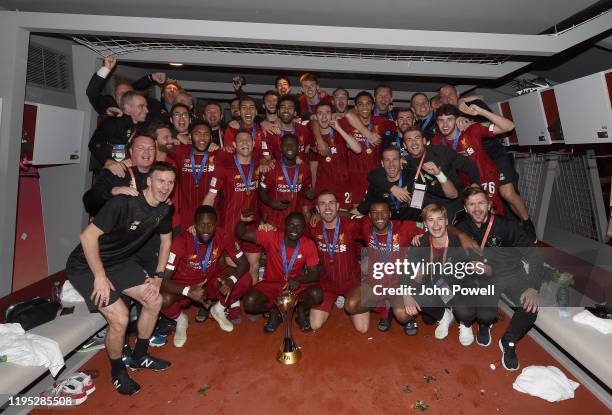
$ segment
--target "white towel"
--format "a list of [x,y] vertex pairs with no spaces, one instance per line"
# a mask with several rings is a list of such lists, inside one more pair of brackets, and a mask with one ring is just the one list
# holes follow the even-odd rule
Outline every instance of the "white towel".
[[587,310],[585,310],[573,316],[573,321],[590,326],[595,329],[604,334],[612,334],[612,320],[597,317]]
[[64,359],[57,341],[41,336],[25,332],[19,323],[13,323],[11,324],[0,324],[0,355],[7,355],[7,362],[25,366],[46,366],[54,377],[55,377],[64,365]]
[[554,366],[530,366],[523,369],[521,373],[516,379],[513,384],[513,388],[518,391],[523,393],[542,398],[550,402],[556,402],[574,397],[574,391],[580,384],[567,378],[564,373]]
[[84,302],[83,297],[79,293],[72,285],[68,279],[63,284],[60,296],[62,301],[60,302],[65,303]]

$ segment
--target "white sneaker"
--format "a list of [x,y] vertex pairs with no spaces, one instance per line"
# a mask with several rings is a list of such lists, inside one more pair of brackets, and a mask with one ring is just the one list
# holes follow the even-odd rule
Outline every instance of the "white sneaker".
[[448,335],[449,328],[452,323],[454,319],[451,309],[445,308],[443,317],[438,323],[438,325],[435,330],[435,338],[441,340],[447,337]]
[[465,326],[461,323],[459,326],[459,341],[461,345],[466,346],[470,346],[474,341],[474,336],[471,325],[470,327]]
[[211,316],[217,321],[221,329],[226,332],[233,332],[233,324],[227,318],[225,314],[225,307],[218,301],[212,308],[211,306],[210,312]]
[[94,384],[90,375],[82,372],[78,372],[70,375],[64,378],[59,381],[54,383],[53,387],[57,387],[61,381],[64,381],[70,379],[74,380],[80,383],[84,392],[85,392],[87,396],[91,395],[96,389]]
[[74,378],[69,378],[56,383],[41,394],[41,397],[50,398],[68,398],[67,400],[72,405],[80,405],[89,397],[83,388],[83,384]]
[[187,338],[188,316],[184,313],[182,311],[178,318],[176,319],[177,323],[173,340],[173,343],[175,347],[179,348],[183,347],[186,342]]

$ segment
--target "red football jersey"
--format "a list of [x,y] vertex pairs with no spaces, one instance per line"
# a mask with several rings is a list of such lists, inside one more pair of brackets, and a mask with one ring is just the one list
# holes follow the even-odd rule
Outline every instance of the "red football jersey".
[[[359,219],[352,219],[345,217],[339,217],[340,223],[338,237],[335,248],[333,244],[334,240],[335,228],[329,229],[325,229],[327,236],[327,243],[323,235],[323,230],[322,221],[313,227],[309,226],[308,229],[309,236],[314,239],[322,265],[319,284],[325,290],[336,292],[347,292],[359,283],[361,279],[359,263],[357,259],[358,255],[356,244],[356,240],[361,231],[362,224]],[[329,255],[328,244],[330,249],[333,249],[333,258]]]
[[333,97],[329,95],[322,97],[319,96],[317,103],[312,105],[307,102],[306,96],[302,94],[299,99],[300,106],[299,111],[300,116],[303,118],[304,115],[308,115],[315,114],[316,110],[316,106],[320,103],[324,103],[328,104],[333,107]]
[[[368,187],[367,174],[372,170],[380,166],[382,147],[382,142],[376,146],[366,146],[365,138],[357,129],[353,127],[345,117],[340,120],[340,124],[343,130],[355,138],[362,148],[362,152],[359,155],[351,151],[347,151],[347,158],[349,179],[353,192],[353,203],[359,203]],[[377,133],[383,140],[387,131],[396,132],[396,127],[394,122],[383,117],[372,115],[368,129]]]
[[[263,231],[259,230],[256,232],[257,238],[256,243],[264,247],[266,254],[266,264],[263,281],[274,282],[281,282],[285,280],[283,263],[281,242],[284,237],[284,231]],[[293,279],[304,274],[304,268],[316,266],[319,261],[316,248],[314,242],[303,235],[299,240],[300,246],[295,261],[288,275],[288,279]],[[286,258],[288,266],[294,253],[294,248],[286,246]]]
[[[345,141],[337,131],[330,129],[330,133],[322,135],[323,140],[328,144],[329,152],[327,156],[322,156],[315,152],[311,159],[318,162],[315,190],[317,194],[324,190],[329,190],[335,193],[338,200],[342,206],[350,203],[350,193],[346,194],[347,190],[348,170],[348,166],[347,162],[348,154],[351,150],[347,148]],[[348,196],[349,200],[346,200]]]
[[201,266],[193,236],[187,231],[183,231],[173,240],[169,259],[166,268],[175,272],[171,279],[177,282],[193,285],[195,281],[205,281],[209,276],[213,276],[220,271],[218,262],[223,253],[229,256],[236,262],[243,254],[232,232],[226,230],[221,227],[217,227],[214,234],[212,241],[206,244],[197,241],[200,247],[201,259],[204,262],[209,244],[213,244],[205,273],[202,273]]
[[299,143],[299,156],[302,161],[307,161],[307,149],[313,145],[313,137],[309,128],[301,124],[294,122],[292,128],[288,130],[284,130],[281,128],[281,134],[266,134],[266,140],[270,154],[275,160],[279,161],[281,158],[280,141],[282,136],[288,133],[291,133],[297,136]]
[[[265,137],[265,134],[259,125],[254,124],[252,128],[252,137],[254,131],[254,140],[253,155],[256,157],[265,157],[270,155]],[[225,130],[224,134],[223,141],[224,146],[234,145],[235,141],[235,137],[238,130],[230,127]]]
[[[493,124],[488,128],[476,123],[471,125],[464,131],[460,134],[455,151],[463,155],[468,158],[478,166],[481,178],[481,186],[490,194],[495,206],[495,212],[502,215],[504,211],[503,204],[499,198],[498,191],[500,174],[496,165],[489,157],[483,147],[482,139],[495,137],[493,130]],[[432,145],[445,145],[453,149],[454,141],[452,137],[449,139],[440,134],[436,134],[431,141]],[[463,173],[460,175],[465,186],[470,186],[469,179]]]
[[217,205],[223,208],[217,209],[218,217],[218,224],[228,229],[233,229],[239,220],[242,211],[248,209],[256,214],[255,223],[259,223],[259,219],[258,215],[259,205],[258,190],[260,179],[256,172],[259,165],[258,161],[254,160],[252,164],[240,164],[244,177],[248,181],[249,173],[250,169],[253,169],[250,185],[248,189],[238,168],[235,163],[235,157],[223,161],[224,167],[217,170],[211,179],[210,188],[210,192],[214,193],[218,193],[217,198],[221,200]]
[[171,156],[177,169],[177,181],[179,189],[179,199],[180,219],[182,228],[185,229],[193,224],[195,211],[202,203],[204,198],[209,191],[210,181],[215,170],[220,151],[211,152],[207,152],[208,158],[205,165],[202,169],[202,174],[197,184],[194,175],[197,176],[201,166],[204,155],[200,155],[194,154],[195,167],[192,165],[191,156],[193,147],[190,145],[179,145],[175,147]]
[[[260,186],[266,189],[269,195],[272,200],[279,200],[283,199],[291,201],[288,208],[284,210],[276,210],[262,204],[260,205],[265,216],[265,222],[273,225],[278,229],[284,229],[284,221],[288,214],[294,211],[301,212],[306,200],[302,193],[302,189],[311,187],[311,175],[308,163],[297,164],[293,167],[287,167],[287,171],[289,182],[285,179],[282,168],[281,161],[276,161],[274,169],[263,175],[260,182]],[[293,181],[296,169],[298,169],[298,177],[295,189],[291,190],[290,185]]]

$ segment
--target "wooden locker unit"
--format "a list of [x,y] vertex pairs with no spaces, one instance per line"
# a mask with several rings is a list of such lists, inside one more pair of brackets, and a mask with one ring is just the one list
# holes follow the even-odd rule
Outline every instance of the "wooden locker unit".
[[536,91],[513,98],[509,100],[509,104],[515,125],[515,130],[519,144],[523,146],[540,145],[547,145],[551,144],[551,136],[548,130],[548,125],[540,92],[542,91]]
[[608,143],[612,142],[612,111],[610,89],[612,88],[611,83],[610,71],[597,73],[554,86],[561,122],[563,126],[564,141],[568,144],[579,144]]

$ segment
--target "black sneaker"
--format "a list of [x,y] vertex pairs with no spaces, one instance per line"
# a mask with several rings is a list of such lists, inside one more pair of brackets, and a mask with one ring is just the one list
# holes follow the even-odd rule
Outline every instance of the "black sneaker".
[[491,343],[491,326],[489,325],[479,325],[476,337],[476,341],[479,346],[485,347],[489,346]]
[[130,378],[126,371],[122,371],[118,377],[112,379],[113,381],[113,385],[118,392],[123,395],[134,395],[140,391],[140,385]]
[[200,308],[197,313],[195,317],[195,322],[198,323],[204,323],[209,317],[209,310],[208,310],[205,308]]
[[538,242],[535,227],[531,219],[528,219],[521,222],[521,226],[525,233],[526,233],[530,240],[532,240],[534,244]]
[[264,324],[263,329],[264,333],[268,333],[267,334],[275,332],[282,321],[282,319],[279,312],[275,310],[271,310],[269,313],[267,322]]
[[379,331],[383,332],[387,332],[390,330],[393,318],[393,316],[392,309],[388,309],[388,314],[387,318],[381,317],[377,326]]
[[515,343],[506,341],[503,337],[499,340],[499,346],[502,352],[502,357],[501,361],[505,369],[510,371],[514,371],[519,369],[520,365],[516,354],[515,347]]
[[155,371],[162,371],[166,370],[171,366],[170,362],[162,359],[153,357],[147,354],[138,361],[132,360],[128,367],[132,370],[135,371],[142,369],[149,369]]
[[404,331],[407,336],[416,336],[418,333],[418,327],[417,323],[416,318],[414,318],[408,322],[404,325]]

